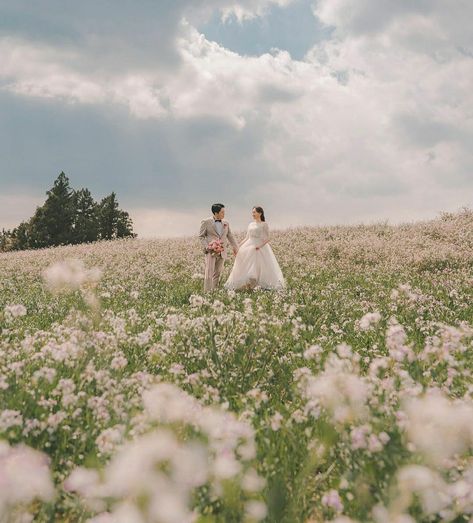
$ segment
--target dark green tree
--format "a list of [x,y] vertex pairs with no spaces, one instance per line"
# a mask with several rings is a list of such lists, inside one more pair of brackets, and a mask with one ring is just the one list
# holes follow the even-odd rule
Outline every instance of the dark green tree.
[[132,221],[128,213],[120,209],[115,192],[107,196],[98,205],[94,200],[89,190],[85,188],[75,191],[70,187],[68,177],[62,171],[55,181],[53,187],[46,192],[47,198],[43,205],[36,208],[34,215],[27,221],[23,222],[11,231],[4,230],[0,232],[0,251],[45,247],[95,241],[99,239],[111,239],[137,235],[133,233]]
[[128,212],[120,210],[119,215],[117,226],[117,238],[128,237],[134,237],[138,236],[133,232],[133,223],[130,217]]
[[48,230],[45,226],[46,219],[44,215],[45,211],[44,206],[38,206],[34,214],[29,221],[29,235],[28,242],[30,248],[39,248],[46,247],[50,245],[50,235]]
[[31,247],[31,240],[30,242],[31,234],[31,227],[29,222],[21,222],[17,227],[13,229],[12,234],[12,239],[11,250],[23,250],[27,249]]
[[11,250],[12,244],[12,232],[3,228],[0,234],[0,252],[4,252],[10,250]]
[[132,221],[127,212],[119,209],[119,204],[116,197],[116,193],[114,192],[102,199],[99,205],[100,239],[105,239],[122,238],[120,237],[134,236],[132,228]]
[[111,194],[103,198],[99,205],[99,230],[101,239],[111,239],[115,237],[118,222],[119,210],[119,205],[114,191]]
[[90,192],[87,188],[84,188],[74,192],[73,197],[74,220],[73,223],[73,243],[78,243],[89,242],[97,240],[99,236],[99,208],[97,204],[94,200]]
[[73,223],[74,219],[73,196],[73,192],[69,184],[69,180],[65,173],[61,172],[50,190],[46,192],[47,198],[43,206],[37,209],[36,215],[32,218],[36,247],[49,246],[53,246],[72,243],[73,237]]

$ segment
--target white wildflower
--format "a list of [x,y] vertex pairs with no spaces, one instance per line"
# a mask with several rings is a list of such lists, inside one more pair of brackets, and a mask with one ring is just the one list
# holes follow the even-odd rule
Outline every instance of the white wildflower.
[[6,409],[0,412],[0,431],[3,432],[7,430],[12,427],[19,426],[23,425],[23,418],[20,412],[21,411]]
[[105,454],[109,454],[114,451],[118,444],[122,441],[125,427],[122,425],[115,425],[104,430],[100,434],[95,441],[98,448],[101,453]]
[[21,444],[12,448],[5,442],[0,441],[0,516],[5,515],[5,521],[9,520],[7,515],[15,506],[29,503],[35,499],[50,501],[54,495],[54,488],[49,468],[49,458],[44,454]]
[[337,490],[333,489],[325,493],[322,497],[321,501],[323,505],[332,509],[337,512],[342,512],[344,507],[343,503]]
[[194,398],[193,398],[173,384],[161,383],[156,385],[151,389],[144,392],[143,397],[145,408],[151,418],[163,423],[171,423],[179,421],[188,421],[193,419]]
[[321,346],[316,344],[311,346],[304,351],[304,358],[308,360],[311,359],[315,359],[322,354],[323,350]]
[[381,319],[381,314],[377,311],[373,312],[370,312],[364,315],[359,321],[359,326],[361,330],[366,331],[372,329]]
[[7,318],[11,319],[19,317],[24,316],[27,314],[27,310],[25,306],[21,304],[12,304],[14,305],[9,305],[5,306],[4,311]]
[[334,421],[343,423],[357,419],[362,419],[368,414],[366,404],[369,394],[369,388],[365,379],[352,372],[347,371],[342,368],[337,368],[338,364],[336,358],[328,361],[324,371],[316,376],[308,376],[303,391],[307,399],[316,401],[330,412]]
[[473,447],[473,405],[463,400],[450,400],[438,391],[433,390],[420,397],[406,399],[404,410],[408,418],[406,423],[408,435],[411,441],[419,451],[423,453],[430,462],[437,465],[441,465],[445,459],[452,457],[456,453],[464,453]]
[[217,456],[213,464],[213,472],[217,478],[222,479],[228,479],[233,477],[237,475],[241,470],[241,466],[232,453],[225,452]]
[[88,283],[95,284],[101,279],[102,272],[99,268],[95,267],[88,269],[85,266],[83,261],[79,259],[71,258],[53,264],[43,271],[43,277],[47,285],[52,291],[71,290],[79,289],[84,285]]
[[257,474],[257,472],[253,469],[249,469],[245,474],[242,479],[242,485],[243,489],[249,492],[258,492],[262,490],[266,484],[266,480]]
[[204,299],[202,296],[194,294],[192,294],[189,298],[189,300],[190,306],[196,308],[201,307],[204,303]]
[[391,318],[389,324],[386,334],[386,345],[392,358],[397,361],[402,361],[406,358],[409,362],[414,360],[414,354],[411,347],[411,344],[406,344],[407,340],[407,336],[403,326],[399,324],[395,318]]
[[117,370],[122,369],[126,367],[128,363],[128,361],[125,356],[122,353],[115,355],[110,364],[110,366],[113,370]]
[[416,523],[416,521],[409,515],[405,513],[400,513],[397,509],[393,514],[385,507],[381,504],[376,504],[372,510],[372,516],[375,522],[376,523]]
[[66,491],[73,491],[78,493],[85,497],[90,497],[94,495],[98,488],[99,480],[100,478],[97,470],[83,467],[76,467],[64,482],[64,487]]
[[272,430],[275,431],[279,430],[281,427],[281,423],[284,419],[282,415],[278,412],[277,412],[271,417],[270,421],[270,425]]
[[435,514],[448,506],[451,501],[450,497],[447,492],[447,486],[440,474],[426,467],[418,465],[409,465],[400,469],[397,474],[398,486],[401,493],[410,496],[417,494],[420,499],[424,513],[431,515]]
[[348,344],[343,343],[338,345],[336,349],[337,353],[340,358],[348,358],[352,357],[353,354],[352,349]]
[[265,504],[261,501],[253,500],[249,500],[245,505],[246,514],[250,521],[261,521],[266,517],[267,513],[267,509]]

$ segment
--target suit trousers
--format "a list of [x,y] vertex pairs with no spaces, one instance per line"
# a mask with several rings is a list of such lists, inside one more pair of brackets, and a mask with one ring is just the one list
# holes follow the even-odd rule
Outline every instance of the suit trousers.
[[219,283],[225,260],[220,256],[213,256],[209,253],[206,254],[205,263],[204,286],[204,292],[210,291],[216,289]]

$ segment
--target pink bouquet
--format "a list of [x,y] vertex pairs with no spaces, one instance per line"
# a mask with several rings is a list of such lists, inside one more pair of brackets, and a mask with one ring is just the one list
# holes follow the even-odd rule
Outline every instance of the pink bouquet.
[[221,254],[224,250],[224,245],[222,241],[223,240],[217,239],[212,241],[207,245],[207,249],[211,254],[213,256],[220,256]]

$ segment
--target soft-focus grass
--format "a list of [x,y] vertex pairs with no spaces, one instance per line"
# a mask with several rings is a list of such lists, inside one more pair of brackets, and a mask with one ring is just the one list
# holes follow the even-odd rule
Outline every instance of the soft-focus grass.
[[[197,240],[128,240],[0,255],[0,311],[8,304],[24,304],[29,314],[1,325],[0,368],[10,387],[0,391],[1,408],[19,411],[25,419],[45,421],[50,414],[64,409],[68,416],[56,427],[36,429],[24,434],[22,426],[6,428],[1,435],[13,443],[21,441],[50,454],[58,485],[74,465],[104,463],[108,457],[98,454],[95,440],[102,430],[120,423],[132,428],[132,416],[140,411],[140,389],[135,372],[144,372],[175,382],[205,402],[225,404],[236,413],[246,414],[256,430],[259,472],[267,479],[265,497],[268,507],[268,522],[320,521],[331,514],[320,506],[321,493],[339,486],[341,476],[348,478],[353,496],[347,513],[365,522],[374,502],[388,500],[390,479],[399,465],[411,458],[394,426],[391,412],[381,413],[372,420],[392,437],[382,454],[362,455],[362,451],[350,452],[341,435],[324,417],[284,425],[278,430],[271,429],[270,418],[277,411],[287,420],[296,409],[304,407],[294,385],[294,370],[306,366],[318,373],[321,365],[304,360],[303,353],[311,344],[320,343],[326,356],[344,342],[361,356],[360,367],[365,373],[374,357],[386,355],[385,335],[388,319],[393,315],[405,329],[416,353],[422,351],[427,337],[435,332],[435,321],[455,326],[462,321],[473,323],[473,213],[466,211],[437,220],[394,227],[383,224],[366,226],[306,228],[273,233],[272,244],[289,285],[285,293],[242,292],[233,297],[220,289],[202,307],[191,307],[190,297],[201,293],[203,261]],[[79,291],[54,296],[42,285],[41,270],[66,257],[79,257],[89,266],[100,266],[104,274],[97,290],[102,297],[101,319],[96,325],[85,325],[77,313],[90,314]],[[39,507],[36,521],[79,521],[87,517],[71,495],[62,493],[55,503]],[[79,332],[85,333],[73,343],[84,348],[81,356],[69,363],[34,357],[35,352],[51,341],[66,341]],[[428,368],[415,362],[405,366],[414,380],[424,386],[443,383],[447,369],[441,364]],[[55,389],[60,378],[70,378],[85,395],[69,408],[62,408]],[[449,387],[450,396],[463,396],[468,389],[467,376],[472,367],[471,349],[460,357],[465,373]],[[356,321],[369,311],[379,311],[383,319],[374,331],[359,331]],[[34,372],[44,366],[54,367],[58,373],[52,383],[31,381]],[[420,298],[413,301],[392,298],[391,291],[407,283]],[[86,401],[93,396],[106,398],[107,419],[101,419]],[[123,352],[129,363],[124,369],[112,370],[109,363],[117,349]],[[84,379],[90,362],[107,377]],[[151,339],[140,347],[134,337],[150,328]],[[255,389],[268,396],[260,405],[246,393]],[[311,444],[316,440],[331,450],[316,455]],[[231,521],[233,516],[213,510],[214,521]],[[116,322],[123,319],[124,336],[117,334]],[[98,332],[110,334],[108,343],[100,342]],[[72,419],[70,413],[78,405],[83,410]],[[54,399],[50,405],[39,406],[40,399]],[[171,316],[177,315],[176,326],[168,324]],[[21,362],[21,370],[16,373],[14,363]],[[195,383],[187,377],[200,373]]]

